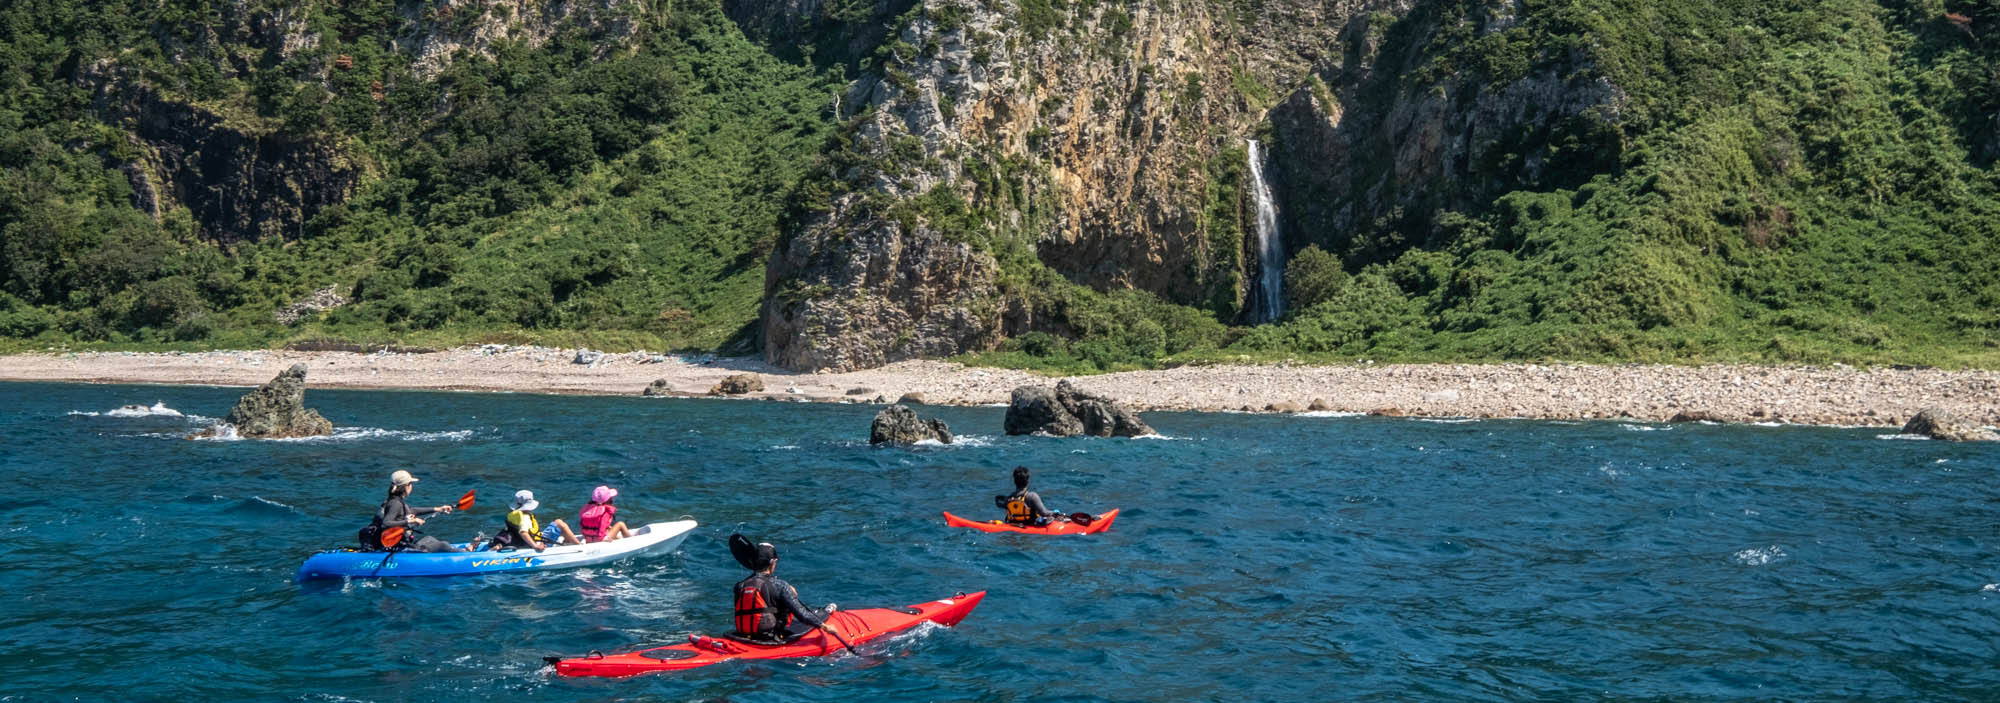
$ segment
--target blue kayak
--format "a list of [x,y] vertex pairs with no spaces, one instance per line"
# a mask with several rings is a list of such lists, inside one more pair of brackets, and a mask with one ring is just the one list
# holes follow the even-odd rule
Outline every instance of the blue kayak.
[[540,553],[529,549],[491,551],[435,553],[339,550],[328,550],[309,557],[297,572],[297,580],[302,581],[319,578],[452,576],[553,569],[600,564],[650,553],[665,553],[675,549],[698,524],[692,520],[648,524],[633,531],[631,536],[613,541],[550,547]]

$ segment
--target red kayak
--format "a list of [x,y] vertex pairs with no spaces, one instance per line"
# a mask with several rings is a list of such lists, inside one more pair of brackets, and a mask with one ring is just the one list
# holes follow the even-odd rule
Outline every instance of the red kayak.
[[1094,534],[1108,529],[1118,514],[1118,509],[1112,509],[1098,516],[1086,526],[1067,520],[1057,520],[1046,526],[1038,527],[1030,527],[1011,525],[999,520],[977,521],[966,519],[947,512],[943,513],[948,526],[970,528],[986,532],[1009,532],[1052,535],[1063,534]]
[[[770,659],[823,656],[844,650],[839,641],[817,629],[800,638],[786,644],[756,644],[732,638],[690,635],[687,643],[606,656],[593,651],[590,656],[565,659],[549,657],[558,674],[569,676],[621,677],[653,672],[686,670],[741,659]],[[856,645],[927,622],[952,627],[969,615],[987,592],[981,591],[901,608],[875,608],[837,611],[828,617],[848,643]]]

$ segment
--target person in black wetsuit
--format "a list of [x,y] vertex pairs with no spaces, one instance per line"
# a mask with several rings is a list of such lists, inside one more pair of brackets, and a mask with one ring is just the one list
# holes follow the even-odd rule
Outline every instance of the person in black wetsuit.
[[[796,591],[790,584],[773,576],[777,560],[774,545],[761,543],[738,553],[738,560],[753,571],[751,575],[736,584],[734,590],[734,612],[735,636],[752,641],[777,643],[791,639],[793,632],[791,626],[795,620],[838,636],[837,628],[820,615],[803,606],[798,599]],[[731,541],[742,540],[741,535],[734,535]],[[834,607],[829,606],[828,615]]]
[[[406,470],[397,470],[392,475],[392,486],[370,525],[362,530],[361,541],[365,549],[383,549],[380,534],[389,527],[403,527],[409,531],[424,524],[423,515],[450,513],[454,508],[449,505],[411,509],[407,504],[407,498],[419,480]],[[461,551],[448,543],[431,536],[424,535],[413,539],[406,537],[401,545],[405,551],[422,552],[444,552]]]
[[1037,492],[1027,490],[1030,474],[1029,468],[1018,466],[1012,471],[1015,491],[1010,494],[996,497],[996,504],[1006,511],[1005,521],[1009,524],[1023,526],[1044,526],[1061,517],[1046,508]]

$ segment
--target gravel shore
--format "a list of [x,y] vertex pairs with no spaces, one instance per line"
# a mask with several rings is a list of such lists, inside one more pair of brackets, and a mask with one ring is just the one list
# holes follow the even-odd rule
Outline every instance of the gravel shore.
[[[1330,412],[1442,417],[1627,418],[1644,421],[1681,419],[1859,426],[1898,426],[1923,407],[1942,407],[1983,425],[2000,425],[2000,372],[1915,369],[1798,368],[1724,365],[1713,366],[1466,364],[1309,366],[1276,364],[1198,366],[1075,377],[1077,385],[1142,410],[1179,410],[1296,412],[1309,408]],[[726,375],[758,373],[766,389],[742,397],[817,402],[888,402],[916,392],[929,404],[1005,404],[1013,387],[1031,383],[1053,385],[1057,379],[1019,371],[968,367],[948,362],[912,361],[850,373],[804,374],[779,370],[754,359],[583,352],[551,348],[487,346],[414,354],[274,351],[221,351],[194,353],[83,352],[0,356],[0,381],[50,381],[251,386],[264,383],[292,363],[307,363],[311,388],[374,388],[633,395],[662,378],[674,396],[701,396]]]

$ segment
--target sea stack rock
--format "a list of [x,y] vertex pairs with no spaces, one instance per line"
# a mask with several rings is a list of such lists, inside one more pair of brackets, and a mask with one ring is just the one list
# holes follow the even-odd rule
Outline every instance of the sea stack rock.
[[873,419],[870,437],[871,444],[893,443],[910,444],[925,440],[934,440],[948,445],[954,439],[945,422],[937,419],[921,420],[908,406],[894,405],[879,412]]
[[[243,396],[226,417],[224,423],[235,428],[237,436],[244,438],[290,438],[327,435],[332,433],[332,424],[313,410],[304,407],[303,398],[307,366],[300,362],[279,374],[270,382]],[[211,435],[217,431],[212,428],[196,436]]]
[[1108,398],[1084,392],[1066,380],[1060,382],[1054,390],[1035,386],[1022,386],[1014,389],[1005,419],[1005,432],[1010,435],[1042,433],[1053,436],[1072,436],[1079,435],[1133,437],[1156,433],[1136,415]]
[[764,385],[759,377],[753,374],[735,374],[726,377],[712,387],[710,391],[710,395],[737,395],[764,390]]
[[1958,441],[1983,441],[2000,440],[2000,436],[1991,431],[1941,408],[1934,407],[1924,409],[1908,421],[1900,431],[1905,434],[1918,434],[1941,440]]

